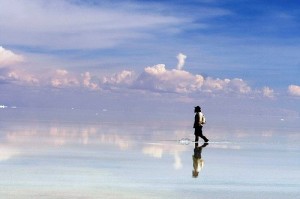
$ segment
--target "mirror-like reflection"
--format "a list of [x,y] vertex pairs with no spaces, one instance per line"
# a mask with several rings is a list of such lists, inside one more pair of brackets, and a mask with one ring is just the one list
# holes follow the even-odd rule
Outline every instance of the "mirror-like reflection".
[[282,132],[272,129],[257,132],[241,130],[231,131],[225,129],[206,127],[206,133],[210,139],[209,143],[193,143],[194,136],[189,125],[184,126],[167,124],[163,126],[153,123],[134,123],[118,125],[114,123],[89,123],[83,120],[77,123],[52,122],[36,120],[30,123],[9,121],[9,122],[0,121],[0,187],[0,197],[17,199],[46,198],[143,198],[186,198],[185,192],[189,192],[189,197],[199,197],[199,190],[205,198],[240,198],[245,195],[249,198],[280,198],[284,197],[295,198],[299,193],[300,164],[299,155],[300,150],[299,145],[300,136],[293,131],[285,133],[285,139],[281,138]]
[[203,169],[204,165],[204,159],[202,157],[202,149],[208,145],[208,143],[205,143],[202,145],[200,147],[198,143],[195,143],[194,153],[192,157],[193,159],[193,168],[192,175],[195,179],[196,178],[199,176],[199,172]]

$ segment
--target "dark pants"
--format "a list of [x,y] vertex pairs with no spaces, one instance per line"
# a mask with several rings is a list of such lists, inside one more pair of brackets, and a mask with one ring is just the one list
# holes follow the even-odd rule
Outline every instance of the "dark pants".
[[202,126],[197,127],[195,129],[195,134],[194,132],[195,138],[195,142],[198,142],[200,136],[205,142],[206,142],[210,141],[203,135],[202,130]]

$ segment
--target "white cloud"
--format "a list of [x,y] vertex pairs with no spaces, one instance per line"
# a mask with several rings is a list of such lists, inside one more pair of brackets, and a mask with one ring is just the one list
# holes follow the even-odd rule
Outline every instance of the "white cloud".
[[177,56],[178,61],[177,68],[178,70],[182,70],[183,67],[185,63],[185,58],[186,60],[187,56],[181,53],[180,52]]
[[20,84],[24,84],[25,83],[31,85],[37,85],[39,83],[39,79],[33,75],[24,71],[15,69],[10,71],[9,71],[7,75],[7,80],[16,82]]
[[213,92],[235,93],[242,94],[247,94],[251,92],[251,88],[247,85],[247,83],[243,81],[244,80],[238,78],[230,79],[218,79],[220,78],[215,79],[210,77],[207,77],[205,80],[202,90],[206,92],[212,93]]
[[104,84],[112,86],[121,86],[121,87],[125,85],[130,85],[133,81],[135,77],[135,73],[132,71],[126,70],[124,70],[119,73],[114,74],[111,76],[104,76],[102,82]]
[[163,64],[160,64],[156,65],[152,67],[147,67],[144,69],[146,73],[154,75],[158,75],[163,74],[166,72],[165,65]]
[[63,70],[59,69],[55,71],[55,72],[51,77],[50,83],[53,87],[58,88],[70,87],[79,86],[80,84],[79,80],[73,75],[69,74],[69,72],[65,70]]
[[247,94],[251,92],[251,89],[243,79],[237,78],[233,78],[235,79],[231,79],[228,84],[228,87],[230,87],[230,91],[237,92],[243,94]]
[[92,82],[92,78],[89,72],[85,72],[85,73],[81,75],[83,79],[83,86],[92,90],[98,90],[100,89],[98,84],[94,82]]
[[274,90],[269,88],[270,87],[264,87],[262,91],[263,92],[263,96],[271,98],[274,98]]
[[0,47],[0,67],[8,66],[12,65],[17,64],[24,61],[24,57],[20,55],[16,54],[11,51],[6,49],[1,46]]
[[173,69],[171,70],[167,70],[164,64],[159,64],[151,67],[146,67],[144,71],[137,79],[133,84],[134,88],[150,90],[156,92],[163,92],[186,93],[202,92],[211,93],[226,93],[247,94],[251,93],[252,89],[248,86],[246,82],[241,79],[237,78],[231,79],[225,79],[223,80],[219,78],[215,79],[211,77],[204,78],[201,74],[194,75],[184,70]]
[[225,87],[230,81],[231,80],[227,79],[222,80],[218,78],[219,79],[214,79],[210,77],[207,77],[206,79],[203,87],[204,91],[209,92],[217,91],[219,90],[223,90]]
[[288,90],[289,94],[295,96],[300,96],[300,86],[296,85],[289,85]]
[[[39,76],[31,74],[25,71],[14,69],[6,69],[5,74],[1,76],[1,81],[19,82],[23,84],[25,83],[29,85],[50,85],[56,88],[84,88],[95,91],[103,89],[136,89],[158,93],[165,93],[192,94],[203,93],[215,95],[229,94],[244,95],[255,94],[247,83],[243,80],[239,78],[228,79],[228,78],[223,79],[210,77],[205,78],[200,74],[193,74],[183,69],[184,64],[187,56],[181,53],[179,53],[177,57],[178,60],[177,69],[167,69],[164,64],[159,64],[149,67],[144,68],[143,72],[137,75],[134,71],[124,70],[118,73],[101,77],[100,75],[92,75],[89,71],[81,74],[71,73],[69,71],[62,69],[58,69],[51,73],[47,73]],[[268,87],[264,87],[261,91],[255,93],[262,93],[263,96],[271,98],[274,97],[274,91]],[[289,89],[290,94],[297,95],[297,86],[291,85]]]
[[174,70],[167,70],[164,64],[159,64],[152,67],[146,67],[143,73],[138,76],[137,80],[133,84],[133,88],[144,89],[149,90],[157,92],[167,92],[186,93],[194,91],[203,84],[203,77],[199,75],[195,76],[186,71],[182,70],[172,69]]

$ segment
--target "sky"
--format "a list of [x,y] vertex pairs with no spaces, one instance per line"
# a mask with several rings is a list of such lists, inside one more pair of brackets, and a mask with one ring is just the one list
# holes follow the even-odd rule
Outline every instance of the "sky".
[[61,0],[48,1],[44,0],[0,0],[0,105],[23,107],[81,107],[111,109],[127,108],[134,111],[173,110],[179,107],[186,109],[198,105],[204,106],[207,110],[224,111],[229,109],[238,112],[254,112],[253,109],[261,113],[272,114],[276,111],[299,117],[300,101],[300,5],[298,1],[221,0],[151,1],[133,0],[129,1]]

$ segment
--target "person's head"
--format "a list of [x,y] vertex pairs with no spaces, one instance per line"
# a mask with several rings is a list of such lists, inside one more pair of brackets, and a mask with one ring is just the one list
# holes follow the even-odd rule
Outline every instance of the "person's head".
[[194,110],[195,113],[200,112],[201,112],[201,110],[200,106],[196,106]]

